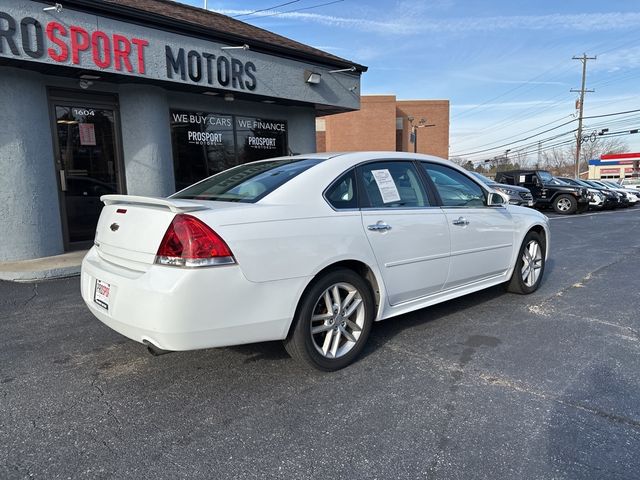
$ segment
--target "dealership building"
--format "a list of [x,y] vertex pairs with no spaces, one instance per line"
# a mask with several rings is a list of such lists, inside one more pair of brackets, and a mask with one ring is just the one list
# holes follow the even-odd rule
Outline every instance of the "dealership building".
[[60,3],[13,0],[0,3],[0,153],[0,218],[3,222],[0,263],[51,256],[90,246],[101,207],[100,195],[115,193],[163,197],[207,176],[241,163],[275,156],[316,151],[315,117],[356,110],[360,107],[360,76],[365,67],[220,14],[166,0],[71,0]]
[[619,154],[608,154],[602,155],[597,159],[589,160],[589,169],[588,178],[593,179],[610,179],[617,180],[629,177],[636,177],[640,176],[640,153],[623,153]]

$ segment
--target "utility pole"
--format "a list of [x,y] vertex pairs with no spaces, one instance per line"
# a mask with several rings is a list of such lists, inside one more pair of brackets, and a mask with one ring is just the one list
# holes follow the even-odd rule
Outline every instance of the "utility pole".
[[538,143],[537,160],[536,169],[539,169],[541,164],[542,148],[542,141],[539,141]]
[[580,92],[579,106],[578,129],[577,133],[576,146],[575,171],[575,178],[579,178],[579,163],[582,138],[583,106],[584,108],[584,94],[588,92],[593,92],[595,91],[586,89],[586,69],[588,60],[596,60],[597,57],[587,57],[586,52],[580,57],[574,56],[572,59],[581,61],[582,65],[582,73],[581,90],[571,89],[570,92]]

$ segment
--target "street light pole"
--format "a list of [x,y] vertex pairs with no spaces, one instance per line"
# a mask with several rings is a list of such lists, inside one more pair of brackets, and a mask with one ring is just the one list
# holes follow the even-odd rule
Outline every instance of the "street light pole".
[[414,117],[410,116],[406,118],[409,122],[411,129],[411,133],[410,138],[412,139],[414,146],[414,153],[417,153],[417,128],[432,127],[436,124],[426,124],[426,118],[421,118],[417,126],[414,123]]

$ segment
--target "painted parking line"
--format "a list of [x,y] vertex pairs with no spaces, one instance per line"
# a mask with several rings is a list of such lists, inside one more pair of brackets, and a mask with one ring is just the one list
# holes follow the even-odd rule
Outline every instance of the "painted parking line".
[[604,212],[595,212],[576,215],[564,215],[552,216],[546,215],[550,220],[563,219],[572,219],[589,217],[594,216],[599,216],[613,214],[633,213],[635,210],[631,209],[629,210],[625,210],[621,211],[615,210]]

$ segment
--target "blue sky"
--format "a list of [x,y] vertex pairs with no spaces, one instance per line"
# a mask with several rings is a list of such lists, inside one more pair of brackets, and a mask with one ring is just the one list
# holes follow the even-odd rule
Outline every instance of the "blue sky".
[[[278,8],[238,19],[368,66],[370,70],[362,76],[362,94],[394,94],[400,99],[449,99],[451,103],[450,152],[478,160],[505,152],[503,145],[574,119],[576,94],[568,90],[580,87],[581,63],[571,57],[585,53],[598,59],[588,62],[587,87],[595,89],[585,100],[585,116],[640,109],[640,2],[635,0],[580,1],[570,0],[507,1],[501,0],[367,1],[345,0],[316,8],[292,11],[326,3],[332,0],[299,0]],[[208,0],[208,8],[233,16],[276,6],[288,0],[254,1],[224,1]],[[585,120],[586,133],[608,126],[613,133],[640,127],[640,112],[632,114]],[[640,151],[640,134],[622,136],[632,151]],[[570,124],[533,139],[545,139],[575,127]],[[543,142],[544,149],[571,137]],[[184,0],[190,4],[203,7],[204,0]]]

